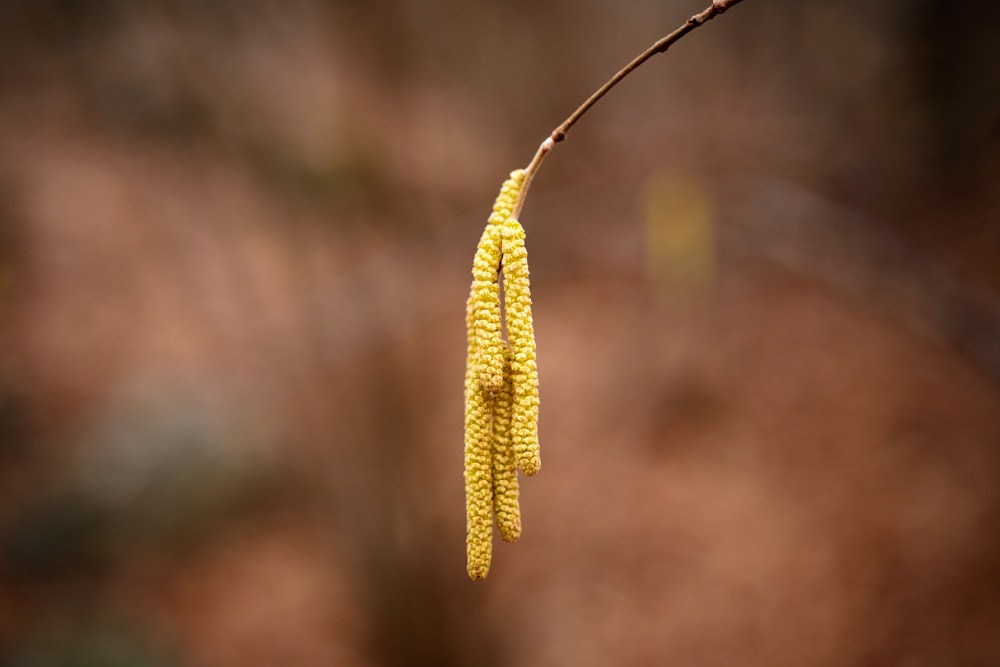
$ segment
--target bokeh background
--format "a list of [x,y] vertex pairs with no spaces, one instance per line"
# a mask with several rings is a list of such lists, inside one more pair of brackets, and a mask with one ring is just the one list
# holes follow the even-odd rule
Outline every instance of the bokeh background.
[[704,6],[705,0],[500,2],[261,0],[2,0],[0,21],[0,664],[21,667],[224,667],[248,665],[559,665],[824,666],[1000,665],[1000,4],[988,0],[746,1],[647,64],[585,117],[541,169],[521,218],[528,230],[541,377],[543,470],[522,486],[524,535],[518,545],[497,544],[490,578],[476,585],[465,577],[461,430],[465,303],[474,248],[499,184],[580,101],[629,58]]

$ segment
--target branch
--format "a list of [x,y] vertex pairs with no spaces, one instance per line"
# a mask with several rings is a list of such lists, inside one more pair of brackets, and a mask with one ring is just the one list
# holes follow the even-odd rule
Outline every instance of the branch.
[[531,161],[525,170],[525,177],[514,206],[511,217],[518,219],[530,185],[537,171],[547,154],[554,148],[555,144],[566,139],[569,131],[583,115],[601,99],[609,91],[629,74],[655,55],[664,52],[674,43],[691,31],[737,4],[743,0],[713,0],[712,4],[705,10],[691,17],[681,26],[668,35],[659,40],[635,58],[598,89],[551,133],[540,145]]

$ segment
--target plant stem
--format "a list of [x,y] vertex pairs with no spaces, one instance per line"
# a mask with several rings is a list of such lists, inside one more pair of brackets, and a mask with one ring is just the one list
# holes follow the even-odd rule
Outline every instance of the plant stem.
[[608,92],[623,79],[653,56],[664,52],[674,43],[691,31],[737,4],[743,0],[713,0],[712,4],[701,12],[692,16],[681,26],[646,49],[600,87],[552,132],[539,146],[529,165],[525,169],[525,177],[512,211],[512,217],[518,219],[530,185],[545,156],[554,148],[555,144],[566,139],[569,131],[577,121]]

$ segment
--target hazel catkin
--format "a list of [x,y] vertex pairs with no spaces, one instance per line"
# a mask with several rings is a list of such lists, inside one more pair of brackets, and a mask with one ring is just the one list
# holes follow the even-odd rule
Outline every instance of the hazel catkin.
[[514,394],[511,437],[518,468],[526,475],[531,476],[537,473],[541,466],[537,424],[539,399],[535,341],[531,308],[530,285],[524,229],[516,219],[509,219],[504,223],[502,238],[502,262],[507,334],[511,351],[511,371]]
[[487,391],[498,392],[502,383],[503,365],[503,354],[500,343],[501,333],[500,298],[498,279],[501,259],[501,234],[502,226],[511,213],[524,178],[524,171],[519,169],[512,172],[502,185],[494,204],[486,226],[479,241],[473,263],[473,291],[475,295],[474,314],[474,324],[478,347],[477,370],[478,380]]
[[512,411],[513,407],[512,384],[509,346],[504,342],[504,367],[503,382],[493,404],[492,428],[492,464],[493,504],[496,523],[502,539],[507,542],[514,542],[520,537],[521,525],[519,502],[519,488],[514,451],[511,442]]
[[474,386],[467,393],[465,413],[465,481],[467,528],[467,571],[472,580],[483,580],[488,573],[492,556],[493,492],[492,469],[492,438],[490,421],[491,399],[490,394]]
[[478,382],[486,391],[495,392],[499,390],[502,383],[503,365],[503,352],[501,346],[501,315],[499,285],[497,279],[497,268],[500,264],[501,242],[501,230],[497,225],[488,224],[484,230],[478,245],[473,264],[473,325],[477,351],[474,363],[477,369],[476,374]]
[[[467,571],[472,580],[482,580],[489,573],[492,555],[492,528],[494,517],[501,536],[507,542],[517,541],[521,532],[517,470],[533,476],[540,467],[537,433],[538,396],[534,338],[531,316],[527,264],[523,230],[518,221],[509,219],[524,179],[524,170],[514,170],[502,186],[477,247],[473,265],[473,280],[466,306],[467,358],[465,381],[465,479],[467,530]],[[503,273],[508,343],[502,340],[500,274]]]

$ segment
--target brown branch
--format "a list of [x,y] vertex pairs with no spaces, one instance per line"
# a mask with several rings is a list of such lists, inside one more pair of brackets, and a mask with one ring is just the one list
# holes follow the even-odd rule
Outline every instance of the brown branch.
[[703,11],[691,17],[681,26],[655,43],[635,58],[598,89],[551,133],[540,145],[530,163],[525,169],[525,178],[514,205],[512,217],[518,219],[530,185],[545,156],[554,148],[555,144],[566,139],[569,131],[589,109],[595,105],[600,99],[629,74],[655,55],[664,52],[674,43],[691,31],[737,4],[743,0],[713,0],[712,4]]

